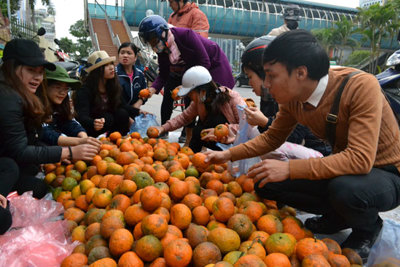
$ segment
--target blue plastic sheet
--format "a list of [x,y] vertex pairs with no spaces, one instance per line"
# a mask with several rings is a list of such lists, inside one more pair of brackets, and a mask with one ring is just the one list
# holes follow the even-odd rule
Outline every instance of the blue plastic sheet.
[[400,265],[400,223],[390,220],[384,220],[383,227],[375,243],[371,249],[368,259],[367,266],[371,266],[385,262],[389,262],[396,263],[391,266],[396,266]]
[[152,126],[159,126],[159,125],[156,119],[156,116],[152,114],[148,114],[144,115],[145,114],[140,114],[139,116],[135,117],[134,123],[131,125],[129,133],[136,132],[140,133],[141,137],[147,137],[147,129]]
[[[238,144],[244,143],[260,134],[256,126],[252,126],[248,124],[245,114],[244,110],[244,106],[237,105],[238,112],[239,116],[239,129],[237,133],[236,138],[232,146],[240,145]],[[229,167],[231,172],[233,176],[237,177],[243,174],[247,174],[249,168],[253,165],[261,161],[260,157],[252,157],[254,158],[245,159],[241,160],[231,163]]]

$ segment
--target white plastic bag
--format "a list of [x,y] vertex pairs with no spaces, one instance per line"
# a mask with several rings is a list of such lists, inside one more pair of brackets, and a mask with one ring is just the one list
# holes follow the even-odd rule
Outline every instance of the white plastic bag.
[[156,116],[152,114],[148,114],[144,115],[145,114],[139,114],[141,115],[135,117],[134,123],[131,125],[129,133],[136,132],[140,133],[141,137],[146,137],[147,135],[147,129],[152,126],[159,126],[159,125],[156,119]]
[[375,243],[371,249],[366,266],[372,266],[376,264],[382,263],[386,261],[391,261],[396,264],[400,266],[400,223],[390,220],[384,220],[383,227]]
[[[245,106],[237,105],[238,112],[239,116],[239,129],[236,136],[233,146],[240,145],[238,144],[244,143],[252,139],[260,134],[256,126],[252,126],[248,124],[244,110]],[[253,165],[261,161],[260,157],[249,158],[229,163],[229,168],[232,175],[236,177],[247,173],[249,168]]]

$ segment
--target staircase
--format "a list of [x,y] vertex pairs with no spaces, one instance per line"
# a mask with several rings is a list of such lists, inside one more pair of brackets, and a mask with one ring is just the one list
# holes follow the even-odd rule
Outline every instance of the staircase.
[[121,44],[125,42],[130,42],[130,39],[127,32],[122,20],[110,20],[112,29],[114,34],[118,37]]
[[115,56],[117,56],[117,50],[118,48],[114,45],[108,28],[106,19],[92,18],[91,17],[92,26],[93,24],[93,29],[94,33],[96,33],[99,45],[100,50],[104,50],[108,53],[110,57]]

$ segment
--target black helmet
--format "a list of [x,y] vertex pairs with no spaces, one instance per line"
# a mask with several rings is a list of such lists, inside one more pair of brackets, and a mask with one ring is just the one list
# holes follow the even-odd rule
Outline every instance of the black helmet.
[[300,7],[297,5],[289,5],[284,9],[283,18],[286,20],[290,20],[299,21],[300,19]]
[[243,72],[244,67],[249,68],[255,72],[259,77],[263,79],[265,78],[265,74],[263,69],[262,58],[263,53],[265,49],[272,41],[275,37],[276,36],[263,36],[255,39],[247,45],[242,55],[241,59],[242,67],[241,67]]

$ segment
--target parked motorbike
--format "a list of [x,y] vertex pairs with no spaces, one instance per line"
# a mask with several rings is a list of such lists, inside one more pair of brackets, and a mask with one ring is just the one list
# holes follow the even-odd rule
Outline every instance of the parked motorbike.
[[54,42],[58,45],[58,49],[54,49],[50,47],[47,48],[54,52],[54,54],[58,60],[57,62],[53,62],[58,65],[59,65],[65,69],[66,69],[70,77],[74,79],[80,79],[80,68],[81,64],[80,62],[71,60],[70,56],[66,53],[60,48],[60,43],[58,39],[54,39]]
[[389,68],[375,76],[378,80],[381,87],[390,103],[391,106],[398,121],[400,122],[400,50],[396,50],[387,60],[386,64]]

